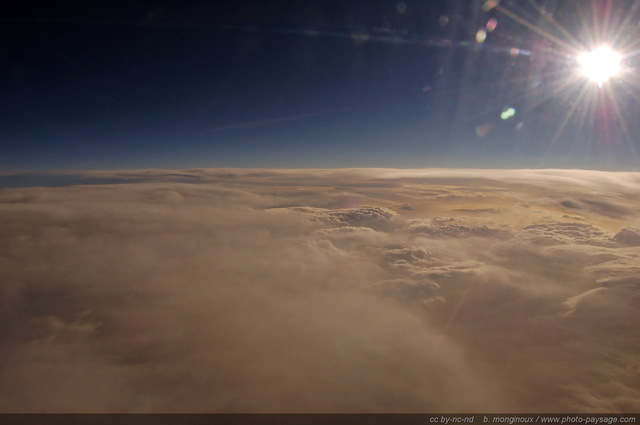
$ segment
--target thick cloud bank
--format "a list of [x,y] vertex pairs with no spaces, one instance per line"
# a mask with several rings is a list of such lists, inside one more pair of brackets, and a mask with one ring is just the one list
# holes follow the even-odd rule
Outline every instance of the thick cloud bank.
[[640,387],[640,174],[580,171],[368,170],[216,170],[104,172],[49,176],[55,188],[14,183],[44,181],[46,176],[2,176],[14,186],[0,191],[0,412],[626,412],[639,410]]

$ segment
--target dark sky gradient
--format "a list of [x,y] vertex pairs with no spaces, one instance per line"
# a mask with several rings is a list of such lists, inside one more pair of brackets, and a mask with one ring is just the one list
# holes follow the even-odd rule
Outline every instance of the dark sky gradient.
[[[496,10],[482,11],[482,1],[278,1],[188,2],[152,1],[6,2],[2,4],[0,132],[0,170],[33,169],[101,169],[230,167],[556,167],[636,170],[639,108],[633,56],[625,62],[626,74],[599,91],[594,85],[582,99],[578,95],[584,81],[563,85],[574,73],[575,64],[566,51]],[[543,2],[566,29],[581,38],[597,22],[610,22],[610,32],[629,12],[630,1],[595,1],[595,12],[589,2]],[[501,6],[561,38],[562,34],[526,1],[503,1]],[[493,17],[499,24],[483,43],[475,43],[476,33]],[[626,27],[621,42],[638,39],[638,26]],[[513,107],[517,114],[506,121],[499,118],[505,107]],[[494,125],[486,135],[478,136],[477,126]],[[560,132],[564,118],[573,107],[576,111]],[[510,48],[520,49],[527,54],[510,55]]]

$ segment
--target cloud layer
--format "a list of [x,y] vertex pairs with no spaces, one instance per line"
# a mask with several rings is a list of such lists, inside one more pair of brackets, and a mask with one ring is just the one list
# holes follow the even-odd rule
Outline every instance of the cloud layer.
[[16,183],[0,191],[0,304],[0,412],[631,412],[640,404],[640,309],[640,224],[636,214],[640,207],[639,174],[557,170],[365,170],[217,170],[94,172],[49,176],[55,188]]

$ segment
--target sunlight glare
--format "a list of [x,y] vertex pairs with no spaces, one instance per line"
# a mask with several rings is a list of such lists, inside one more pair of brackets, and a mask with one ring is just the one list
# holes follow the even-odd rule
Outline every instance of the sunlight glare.
[[600,88],[610,78],[618,74],[620,70],[620,66],[621,58],[620,54],[608,47],[602,46],[592,51],[583,53],[578,56],[578,61],[580,65],[580,70],[582,74],[592,81],[596,82]]

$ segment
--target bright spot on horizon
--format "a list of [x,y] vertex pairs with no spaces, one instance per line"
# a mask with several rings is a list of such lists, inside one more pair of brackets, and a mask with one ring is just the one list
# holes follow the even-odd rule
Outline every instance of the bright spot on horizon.
[[596,82],[600,88],[606,81],[620,72],[621,55],[610,48],[605,46],[602,46],[592,51],[581,53],[578,58],[581,73],[589,79]]

